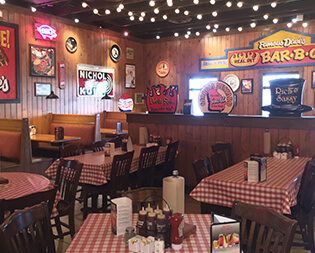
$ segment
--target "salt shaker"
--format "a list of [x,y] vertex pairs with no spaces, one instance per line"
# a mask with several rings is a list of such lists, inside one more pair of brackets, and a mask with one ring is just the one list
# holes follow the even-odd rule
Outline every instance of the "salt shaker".
[[128,227],[126,227],[125,233],[123,239],[124,242],[127,247],[128,245],[128,240],[135,236],[135,232],[134,227],[130,226]]

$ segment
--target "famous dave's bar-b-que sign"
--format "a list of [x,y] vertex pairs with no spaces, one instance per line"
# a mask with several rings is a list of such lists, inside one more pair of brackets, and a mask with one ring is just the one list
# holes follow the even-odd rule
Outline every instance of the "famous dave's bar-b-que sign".
[[178,86],[176,85],[172,85],[168,88],[163,84],[159,84],[151,87],[151,89],[147,88],[146,101],[147,108],[150,113],[175,113],[176,111],[178,100]]
[[229,114],[233,110],[234,106],[234,95],[233,91],[230,86],[226,83],[222,81],[215,81],[207,84],[203,87],[199,94],[199,105],[202,112],[206,114]]
[[199,59],[199,65],[200,71],[226,70],[273,67],[277,66],[282,67],[308,65],[315,65],[315,36],[308,34],[286,29],[280,29],[250,42],[251,47],[230,49],[225,49],[225,57]]

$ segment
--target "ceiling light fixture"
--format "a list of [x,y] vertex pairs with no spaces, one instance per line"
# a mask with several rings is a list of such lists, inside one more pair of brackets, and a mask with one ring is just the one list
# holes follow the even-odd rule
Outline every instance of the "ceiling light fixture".
[[301,25],[305,28],[309,25],[307,24],[309,23],[305,22]]
[[124,33],[125,38],[126,37],[130,34],[126,31]]
[[187,15],[185,16],[189,15],[189,11],[187,10],[185,10],[184,13],[184,15]]
[[75,23],[79,23],[79,19],[75,18],[74,21]]
[[166,20],[168,19],[166,18],[168,18],[166,14],[164,16],[163,14],[163,19]]
[[140,16],[139,18],[139,22],[140,20],[141,22],[144,20],[143,16]]
[[149,6],[154,7],[155,5],[155,1],[151,0],[149,2]]
[[254,22],[253,21],[250,25],[251,28],[255,28],[256,27],[256,23]]
[[106,91],[105,96],[104,96],[100,99],[105,100],[110,100],[111,98]]
[[277,4],[276,2],[272,2],[271,5],[272,8],[274,8],[278,5]]
[[160,39],[160,36],[158,35],[157,34],[156,39]]
[[133,21],[135,20],[135,17],[134,16],[130,16],[130,20]]
[[229,0],[226,4],[226,5],[229,9],[232,5],[232,2],[230,1]]
[[85,8],[89,5],[85,2],[82,2],[82,7]]
[[216,29],[220,28],[219,27],[219,24],[215,24],[214,27]]
[[287,22],[287,27],[290,28],[292,27],[292,23],[290,21],[288,24]]
[[118,7],[122,10],[124,9],[124,6],[121,2]]
[[241,8],[242,6],[243,8],[243,2],[238,2],[237,5],[237,7]]
[[46,99],[59,99],[59,97],[53,92],[55,91],[51,91],[50,95],[46,96]]
[[198,14],[197,17],[197,19],[201,20],[202,18],[202,14]]
[[177,7],[177,9],[175,9],[175,13],[178,14],[180,13],[180,11]]
[[214,5],[216,2],[215,0],[210,0],[210,4]]
[[206,27],[207,30],[210,30],[211,28],[210,24],[209,26],[208,24]]
[[212,16],[216,17],[218,15],[217,11],[213,11],[212,14]]
[[258,11],[259,7],[258,5],[254,5],[253,8],[254,11]]
[[193,0],[193,2],[195,5],[199,4],[199,0]]
[[266,14],[262,17],[266,20],[270,17],[268,16],[270,15]]
[[155,14],[159,14],[159,9],[157,8],[155,8],[154,11]]
[[213,33],[216,33],[217,31],[217,29],[213,29]]
[[228,28],[227,26],[225,29],[226,32],[229,32],[230,30],[229,26]]
[[273,22],[274,24],[278,23],[279,19],[275,18],[274,17]]
[[200,36],[200,32],[198,30],[195,34],[196,36]]
[[93,9],[93,13],[97,15],[98,13],[99,15],[99,13],[98,9]]
[[242,27],[238,27],[238,31],[240,32],[244,29]]
[[179,35],[179,33],[175,32],[174,35],[176,37],[180,36]]
[[146,15],[146,13],[145,12],[141,12],[140,16],[141,15],[143,17],[147,16]]
[[152,23],[155,22],[155,18],[153,16],[150,20]]
[[38,11],[37,10],[35,7],[31,7],[31,11],[34,12]]

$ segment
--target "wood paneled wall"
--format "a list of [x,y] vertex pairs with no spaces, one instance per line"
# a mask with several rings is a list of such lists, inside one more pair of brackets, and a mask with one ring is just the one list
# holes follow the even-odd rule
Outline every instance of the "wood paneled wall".
[[[76,24],[70,20],[63,19],[40,13],[33,13],[28,9],[20,8],[8,5],[3,5],[3,16],[0,21],[18,24],[19,28],[19,44],[21,91],[21,103],[12,104],[0,104],[0,118],[6,118],[19,119],[25,117],[29,118],[31,124],[35,124],[40,131],[41,125],[48,113],[68,114],[93,114],[105,111],[117,111],[118,98],[124,93],[129,93],[133,98],[135,92],[143,92],[141,85],[143,82],[143,43],[132,40],[129,40],[103,29]],[[86,64],[110,67],[115,68],[114,83],[114,99],[110,100],[102,100],[99,98],[77,97],[77,63]],[[63,60],[66,64],[66,89],[58,89],[58,70],[55,78],[30,77],[30,69],[29,44],[53,47],[56,49],[56,62]],[[35,22],[48,24],[56,27],[59,36],[55,42],[51,42],[40,40],[35,40],[34,35],[34,26]],[[53,100],[48,100],[43,97],[34,96],[34,82],[44,82],[52,84],[52,89],[59,97],[59,99]],[[125,63],[136,64],[136,89],[125,89]],[[115,63],[110,59],[109,50],[113,44],[118,44],[123,52],[119,62]],[[72,54],[67,51],[65,47],[65,41],[70,35],[77,40],[78,48],[76,52]],[[130,47],[134,49],[134,60],[126,60],[126,47]],[[136,110],[141,111],[136,106]]]
[[190,186],[194,186],[196,182],[192,164],[195,160],[206,156],[211,157],[211,146],[217,142],[231,142],[233,149],[233,154],[234,162],[239,162],[249,157],[250,154],[257,153],[263,153],[264,149],[264,132],[268,128],[271,134],[271,152],[274,151],[277,143],[281,138],[288,137],[293,143],[299,145],[301,156],[311,156],[315,154],[315,118],[272,118],[254,117],[250,116],[246,117],[238,116],[212,116],[196,117],[188,115],[174,115],[140,114],[136,114],[127,114],[129,133],[133,139],[133,143],[138,143],[139,139],[139,126],[146,126],[150,134],[158,134],[162,137],[163,145],[165,145],[165,137],[171,137],[175,140],[180,140],[179,151],[176,167],[185,178],[186,185]]

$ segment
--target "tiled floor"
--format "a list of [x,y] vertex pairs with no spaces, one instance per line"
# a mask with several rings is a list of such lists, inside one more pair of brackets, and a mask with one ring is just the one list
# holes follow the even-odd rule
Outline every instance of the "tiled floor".
[[[186,193],[185,204],[185,213],[200,213],[200,204],[188,195]],[[63,240],[55,240],[56,250],[57,253],[62,253],[66,251],[71,242],[71,238],[70,236],[66,236]],[[75,210],[75,221],[76,231],[78,231],[82,223],[82,212],[79,210],[83,207],[77,202]],[[307,253],[311,251],[306,250],[302,247],[295,247],[293,246],[290,253]],[[300,239],[298,235],[295,236],[297,236],[296,240]]]

